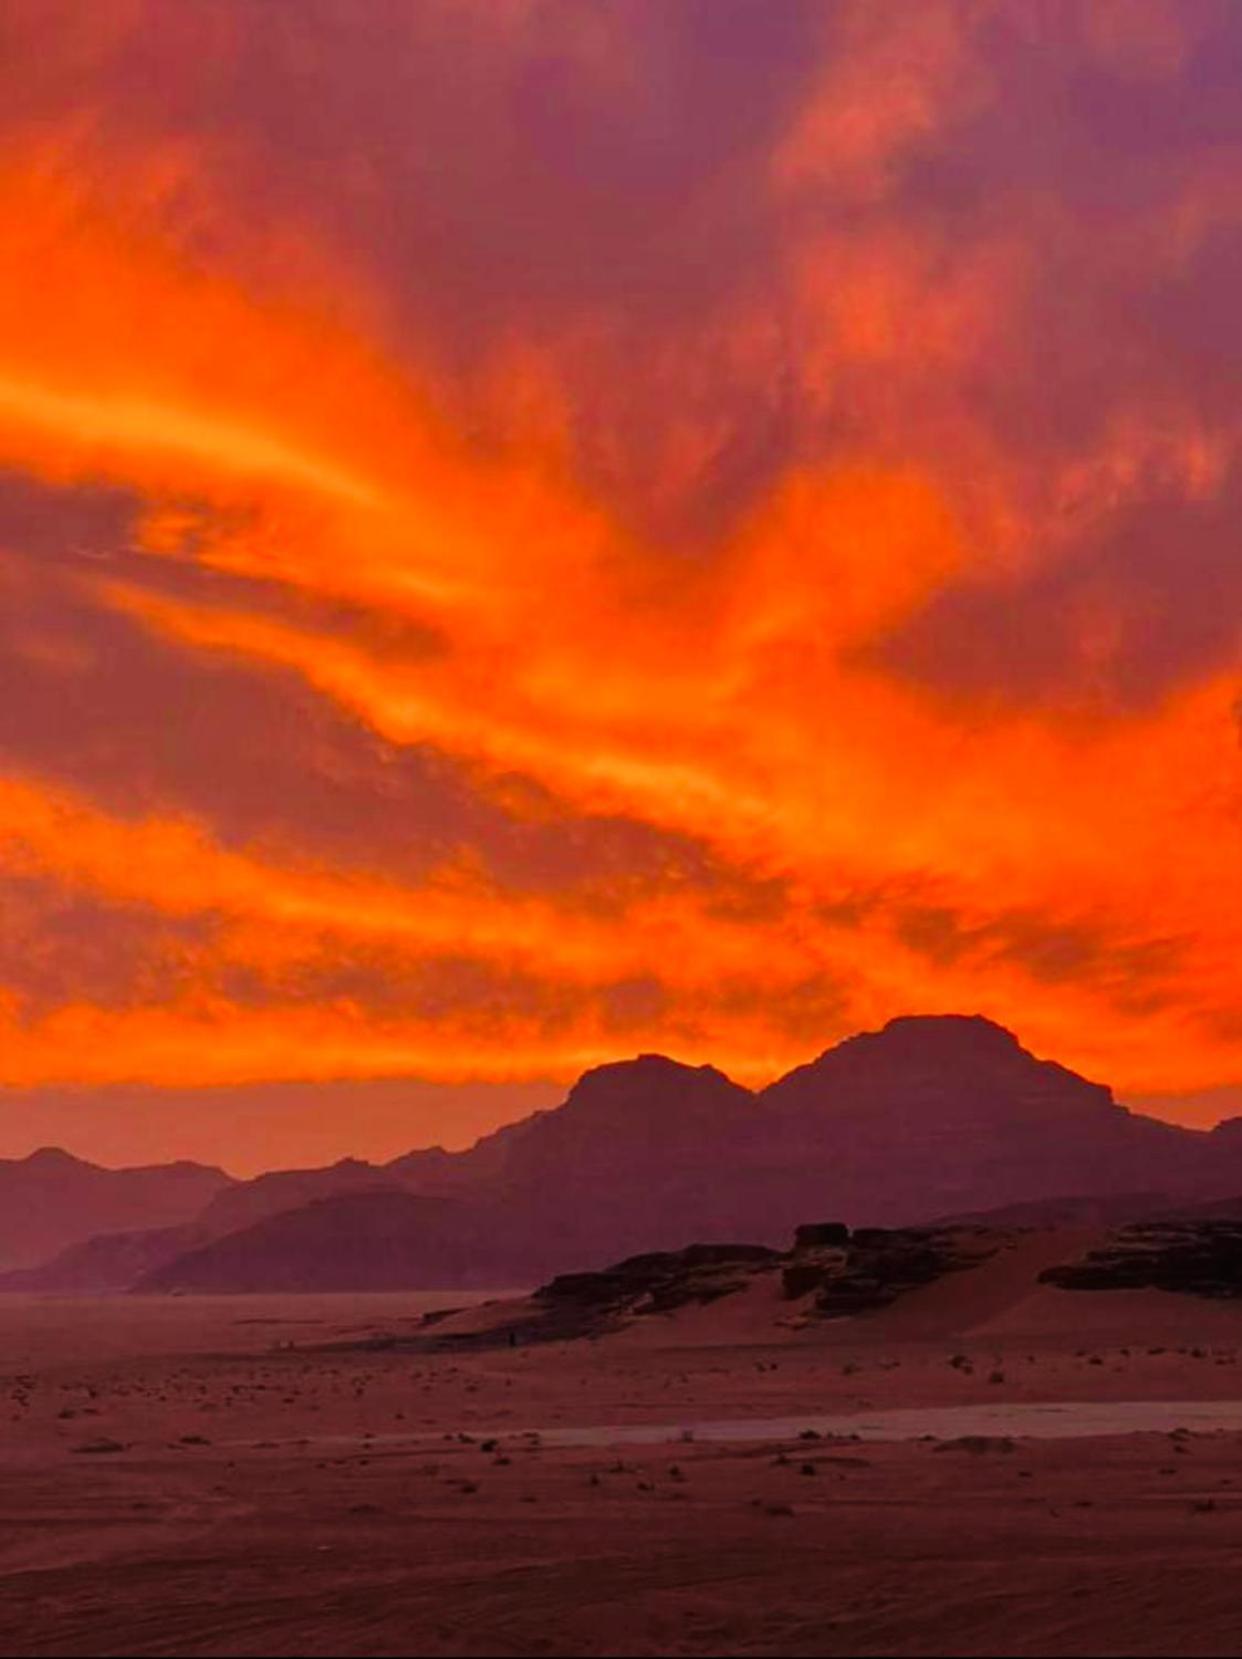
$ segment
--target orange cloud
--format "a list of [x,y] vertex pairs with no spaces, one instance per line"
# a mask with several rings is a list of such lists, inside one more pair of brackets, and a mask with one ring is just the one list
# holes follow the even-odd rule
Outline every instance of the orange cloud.
[[[193,7],[168,52],[168,103],[120,99],[145,15],[140,5],[59,33],[88,96],[14,119],[0,186],[0,464],[40,487],[52,558],[16,523],[4,545],[27,573],[12,602],[41,610],[12,655],[26,690],[97,670],[96,629],[133,651],[116,675],[192,675],[203,696],[287,700],[289,752],[321,782],[308,705],[335,721],[334,788],[355,777],[338,755],[434,756],[476,812],[447,848],[403,795],[424,878],[391,869],[393,834],[366,839],[368,818],[395,810],[374,781],[357,790],[353,853],[325,852],[299,798],[272,808],[281,835],[245,843],[176,797],[126,813],[123,750],[105,802],[73,744],[0,761],[0,877],[203,924],[165,998],[107,1007],[67,980],[58,1007],[31,1012],[16,977],[3,1008],[8,1082],[369,1076],[527,1078],[568,1072],[622,1048],[668,1046],[758,1079],[846,1029],[908,1009],[983,1009],[1057,1054],[1137,1089],[1203,1088],[1242,1076],[1231,967],[1238,951],[1238,644],[1218,624],[1238,596],[1221,537],[1238,489],[1234,367],[1205,356],[1190,303],[1162,312],[1178,282],[1209,297],[1238,220],[1241,143],[1201,142],[1173,101],[1160,154],[1149,166],[1127,97],[1169,95],[1203,69],[1201,31],[1168,7],[1103,8],[1033,50],[1025,7],[936,0],[918,11],[853,4],[803,22],[747,24],[785,80],[741,108],[733,81],[700,87],[694,39],[617,14],[555,26],[539,7],[474,8],[476,72],[516,113],[458,128],[453,108],[392,99],[389,67],[456,49],[466,10],[384,11],[385,52],[342,42],[319,7],[303,19],[306,75],[359,112],[313,183],[270,140],[271,110],[304,121],[299,82],[276,46],[269,109],[246,102],[249,37]],[[76,565],[53,534],[58,503],[119,501],[106,572]],[[670,157],[652,66],[703,103],[703,150]],[[590,877],[514,875],[536,820],[579,849]],[[678,854],[639,883],[603,847],[605,822]],[[1099,101],[1063,109],[1075,76],[1105,78],[1126,171],[1098,144]],[[424,990],[449,958],[475,977],[434,1009]],[[1031,116],[1057,110],[1060,151],[1024,147]],[[960,616],[987,671],[962,679]],[[209,37],[204,118],[190,59]],[[448,190],[423,153],[460,169]]]

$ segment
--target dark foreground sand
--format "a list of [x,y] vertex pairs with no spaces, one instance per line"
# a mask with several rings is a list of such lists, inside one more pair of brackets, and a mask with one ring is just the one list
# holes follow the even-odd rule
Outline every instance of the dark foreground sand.
[[[391,1352],[311,1351],[307,1345],[410,1330],[427,1297],[0,1302],[0,1649],[3,1654],[563,1654],[697,1653],[1226,1654],[1242,1648],[1242,1423],[1241,1310],[1160,1296],[1005,1295],[998,1273],[868,1321],[798,1332],[781,1327],[764,1291],[594,1343],[430,1357]],[[831,1413],[1074,1401],[1217,1401],[1222,1429],[961,1445],[953,1440],[761,1439],[724,1443],[680,1439],[683,1424]],[[551,1447],[526,1432],[606,1424],[667,1425],[663,1445]]]

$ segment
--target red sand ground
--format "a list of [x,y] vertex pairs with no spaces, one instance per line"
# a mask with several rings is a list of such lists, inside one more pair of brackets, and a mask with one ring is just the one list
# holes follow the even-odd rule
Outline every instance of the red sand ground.
[[[697,1653],[900,1654],[1227,1654],[1242,1647],[1242,1403],[1236,1432],[1019,1442],[1011,1450],[831,1441],[548,1450],[521,1439],[526,1428],[1045,1400],[1242,1399],[1242,1310],[1153,1293],[1090,1295],[1030,1289],[1036,1243],[868,1320],[792,1332],[771,1286],[593,1343],[430,1358],[387,1352],[325,1353],[282,1347],[410,1328],[430,1297],[0,1302],[0,1654],[693,1654]],[[77,1450],[99,1440],[124,1450]]]

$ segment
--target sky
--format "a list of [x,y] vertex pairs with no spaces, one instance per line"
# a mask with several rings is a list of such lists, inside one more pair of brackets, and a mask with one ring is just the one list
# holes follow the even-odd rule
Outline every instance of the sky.
[[0,1156],[54,1141],[114,1163],[200,1155],[236,1169],[452,1145],[552,1100],[589,1064],[654,1049],[760,1084],[846,1035],[904,1012],[984,1012],[1048,1054],[1183,1122],[1241,1109],[1242,507],[1242,7],[1224,0],[240,0],[6,0],[0,40]]

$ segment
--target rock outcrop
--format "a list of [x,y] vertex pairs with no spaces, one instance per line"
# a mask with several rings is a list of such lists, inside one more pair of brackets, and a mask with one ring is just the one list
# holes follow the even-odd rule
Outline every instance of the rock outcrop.
[[1189,1217],[1136,1224],[1118,1229],[1103,1246],[1090,1250],[1078,1261],[1051,1267],[1040,1275],[1041,1281],[1067,1290],[1090,1291],[1153,1289],[1214,1299],[1242,1298],[1242,1219],[1201,1219]]
[[704,1306],[746,1290],[758,1279],[772,1280],[774,1311],[785,1303],[784,1324],[867,1315],[888,1307],[903,1296],[946,1275],[976,1268],[1013,1242],[1015,1234],[982,1228],[862,1229],[852,1233],[841,1223],[815,1223],[798,1228],[793,1247],[785,1252],[755,1244],[697,1244],[674,1252],[653,1252],[629,1258],[600,1271],[561,1274],[521,1301],[498,1305],[493,1318],[468,1314],[462,1323],[438,1314],[427,1318],[422,1343],[438,1348],[477,1347],[601,1337],[641,1321],[675,1314],[691,1305]]
[[951,1274],[979,1266],[1011,1241],[1011,1233],[987,1228],[947,1226],[905,1229],[858,1228],[842,1243],[816,1243],[813,1236],[829,1232],[821,1228],[799,1228],[794,1247],[782,1270],[783,1290],[788,1298],[813,1297],[813,1310],[819,1316],[833,1318],[854,1316],[888,1306],[907,1293]]
[[609,1318],[671,1312],[690,1303],[705,1304],[742,1289],[753,1273],[771,1270],[781,1259],[779,1252],[765,1246],[741,1244],[694,1245],[678,1252],[654,1252],[630,1258],[603,1271],[561,1274],[534,1293],[534,1301],[550,1308],[574,1308]]

